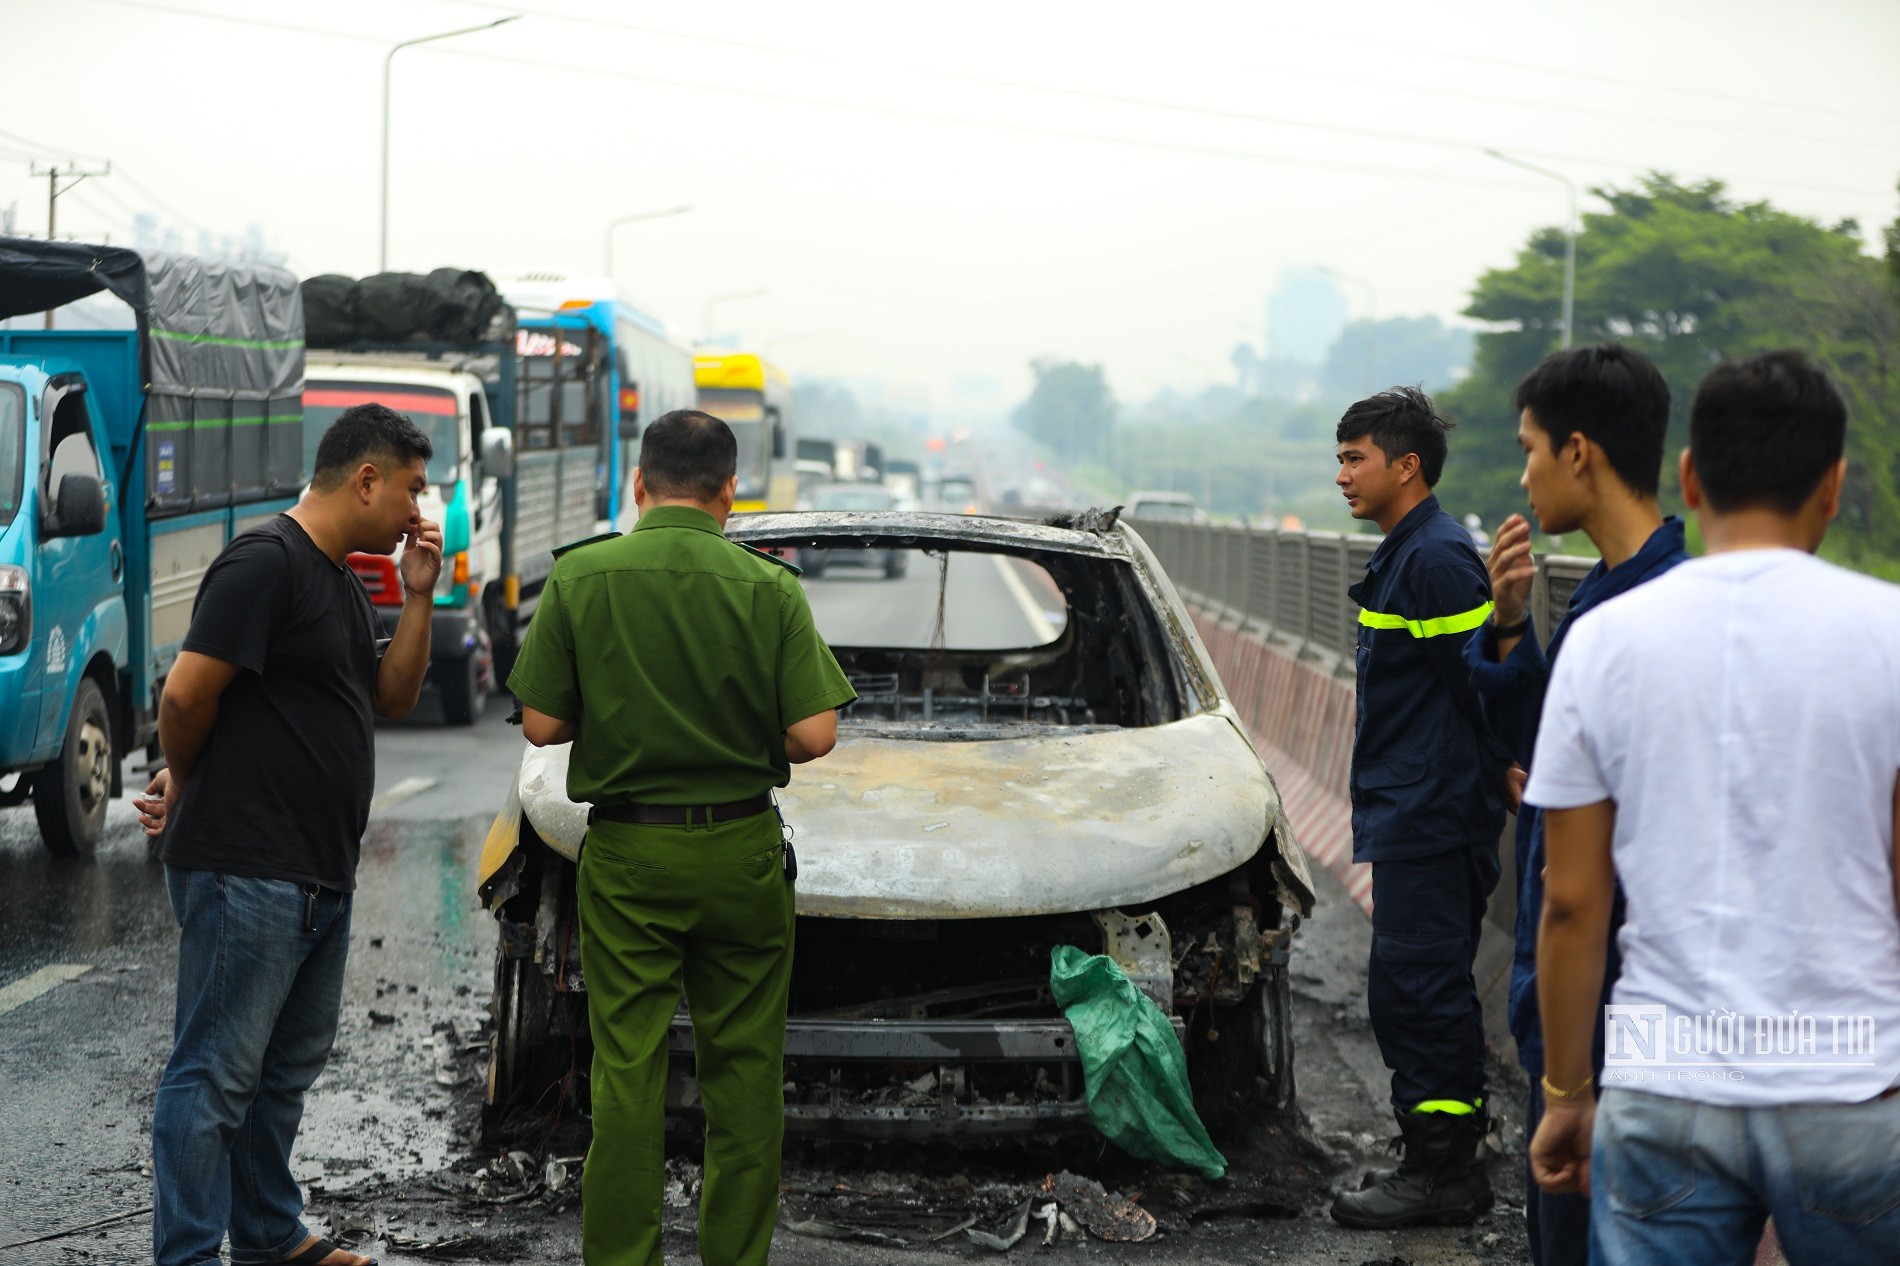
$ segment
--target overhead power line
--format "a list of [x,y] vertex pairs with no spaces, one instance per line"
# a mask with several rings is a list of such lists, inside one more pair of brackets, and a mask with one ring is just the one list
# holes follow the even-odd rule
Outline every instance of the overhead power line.
[[[1393,130],[1341,124],[913,67],[914,71],[954,81],[1331,134],[1393,141],[1476,155],[1492,140],[1462,141]],[[1592,116],[1731,131],[1758,139],[1837,140],[1840,144],[1900,150],[1900,145],[1762,131],[1702,120],[1664,120],[1567,104],[1411,86],[1329,75],[1350,82],[1521,108],[1560,110]],[[849,61],[843,55],[688,32],[615,19],[587,17],[486,0],[458,0],[462,5],[480,10],[520,12],[551,20],[773,54]],[[215,13],[152,0],[97,0],[104,3],[299,34],[387,46],[385,38],[242,15]],[[730,95],[759,96],[764,90],[676,79],[544,59],[514,58],[511,64]],[[1029,127],[974,118],[778,93],[766,99],[843,111],[924,119],[1019,133]],[[1513,146],[1519,152],[1554,161],[1626,170],[1677,169],[1679,165]],[[1722,178],[1787,189],[1866,197],[1874,190],[1732,172]],[[1168,143],[1047,128],[1041,135],[1157,149]],[[1214,147],[1181,143],[1178,152],[1261,161],[1272,159]],[[1388,166],[1386,172],[1465,185],[1491,182]],[[509,55],[439,48],[434,54],[509,63]],[[1323,160],[1286,159],[1286,165],[1346,171]]]
[[[1295,67],[1293,73],[1384,89],[1523,108],[1573,113],[1594,117],[1724,131],[1763,138],[1826,142],[1893,150],[1900,149],[1900,142],[1852,140],[1809,133],[1780,132],[1704,119],[1669,119],[1554,100],[1510,97],[1435,86],[1421,86]],[[1276,118],[1242,112],[951,71],[910,64],[904,70],[941,79],[1166,110],[1252,120],[1323,131],[1339,131],[1411,140],[1406,134],[1373,129],[1344,129],[1315,120]],[[454,0],[465,8],[528,14],[542,19],[783,56],[855,63],[851,55],[691,32],[616,19],[595,17],[490,0]],[[1347,40],[1415,55],[1426,54],[1507,69],[1703,95],[1777,109],[1800,109],[1805,107],[1756,101],[1742,96],[1649,83],[1639,79],[1563,69],[1421,48],[1363,37],[1349,37],[1297,28],[1330,39]],[[1900,122],[1852,112],[1849,117],[1883,126],[1900,126]]]
[[[995,131],[1271,165],[1482,187],[1521,187],[1519,182],[1412,168],[1278,154],[1186,142],[1158,140],[831,99],[725,84],[715,84],[547,59],[463,49],[433,49],[435,55],[825,109],[838,112],[913,120]],[[1478,155],[1483,145],[1371,128],[1361,128],[1163,101],[938,72],[928,72],[998,87],[1084,97],[1143,107],[1416,144]],[[150,0],[96,0],[104,3],[213,21],[387,47],[386,38],[255,17],[211,12]],[[601,18],[586,18],[476,0],[459,0],[472,8],[509,8],[547,18],[767,52],[824,57],[829,54],[788,49],[719,37],[697,35]],[[1864,197],[1873,190],[1752,176],[1728,176],[1763,185]],[[1673,166],[1522,149],[1535,156],[1629,170]],[[1490,103],[1566,109],[1562,104],[1479,97]],[[1432,90],[1442,95],[1461,95],[1449,90]]]
[[[144,196],[152,206],[177,222],[201,232],[214,232],[209,227],[176,207],[133,176],[120,164],[114,164],[113,177]],[[33,148],[37,156],[59,154],[96,161],[109,161],[104,155],[70,150],[63,147],[54,146],[1,129],[0,138]]]

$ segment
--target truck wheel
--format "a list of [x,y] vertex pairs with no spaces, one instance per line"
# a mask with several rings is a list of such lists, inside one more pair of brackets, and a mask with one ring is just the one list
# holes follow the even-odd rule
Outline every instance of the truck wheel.
[[89,856],[101,837],[111,790],[115,756],[106,701],[96,681],[83,677],[75,695],[63,747],[57,760],[36,774],[34,800],[35,812],[44,845],[52,853],[63,856]]
[[479,652],[471,652],[458,661],[444,661],[437,665],[444,717],[448,724],[458,726],[471,726],[482,716],[486,699]]

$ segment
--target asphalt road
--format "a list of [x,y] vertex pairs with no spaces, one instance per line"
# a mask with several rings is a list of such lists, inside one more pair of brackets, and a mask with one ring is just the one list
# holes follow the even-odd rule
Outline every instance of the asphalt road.
[[[375,1227],[384,1264],[436,1261],[563,1263],[578,1261],[579,1218],[572,1196],[513,1200],[470,1191],[478,1169],[493,1162],[473,1145],[483,1063],[479,1045],[491,972],[493,924],[475,903],[474,870],[482,837],[519,757],[520,739],[499,699],[476,728],[443,729],[427,696],[417,719],[379,729],[377,798],[363,857],[341,1034],[331,1066],[312,1092],[296,1159],[316,1220]],[[168,1048],[177,941],[161,874],[123,801],[112,809],[108,838],[90,861],[59,861],[40,847],[30,808],[0,812],[0,1246],[118,1216],[119,1221],[4,1253],[8,1263],[149,1261],[149,1122],[154,1086]],[[787,1219],[822,1216],[844,1193],[940,1224],[1017,1201],[1044,1173],[1066,1167],[1142,1197],[1163,1223],[1163,1237],[1145,1244],[1067,1243],[1073,1260],[1175,1263],[1324,1263],[1351,1266],[1525,1261],[1521,1221],[1521,1138],[1507,1125],[1508,1155],[1494,1165],[1501,1205],[1477,1226],[1390,1233],[1344,1232],[1324,1216],[1325,1190],[1377,1157],[1394,1128],[1383,1103],[1385,1078],[1363,1011],[1367,921],[1322,871],[1322,908],[1296,938],[1294,978],[1301,1121],[1256,1122],[1230,1150],[1235,1175],[1223,1184],[1184,1183],[1091,1146],[1054,1153],[1012,1145],[952,1150],[797,1146],[787,1162]],[[938,606],[936,562],[918,557],[902,581],[837,570],[808,586],[821,628],[841,643],[930,637]],[[943,602],[948,645],[1015,646],[1039,640],[1061,621],[1054,597],[1014,563],[1015,585],[988,559],[952,569]],[[775,1263],[888,1263],[983,1256],[960,1236],[910,1249],[807,1238],[780,1226]],[[669,1212],[668,1261],[694,1262],[691,1207]]]

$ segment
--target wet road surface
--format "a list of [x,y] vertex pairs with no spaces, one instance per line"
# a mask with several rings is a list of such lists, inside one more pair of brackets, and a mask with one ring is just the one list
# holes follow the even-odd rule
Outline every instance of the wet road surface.
[[[442,1261],[562,1263],[579,1261],[578,1162],[558,1196],[521,1196],[504,1181],[477,1185],[477,1171],[497,1163],[474,1146],[484,1064],[480,1049],[495,932],[474,898],[474,871],[482,837],[516,763],[521,742],[499,699],[472,729],[444,729],[427,695],[416,719],[379,728],[377,799],[363,853],[340,1038],[329,1068],[312,1092],[296,1160],[317,1223],[375,1228],[383,1263]],[[1506,1151],[1493,1166],[1500,1207],[1473,1227],[1382,1233],[1342,1231],[1325,1216],[1326,1189],[1378,1157],[1393,1129],[1363,1003],[1367,922],[1328,875],[1317,871],[1323,905],[1295,940],[1296,1069],[1305,1124],[1260,1122],[1227,1147],[1234,1175],[1218,1185],[1182,1180],[1082,1144],[1051,1152],[1013,1144],[961,1150],[795,1145],[787,1159],[785,1212],[772,1260],[785,1263],[893,1263],[989,1257],[961,1235],[907,1248],[807,1238],[785,1224],[869,1209],[887,1213],[886,1233],[908,1239],[977,1214],[991,1227],[1047,1173],[1065,1168],[1141,1197],[1164,1233],[1136,1246],[1064,1239],[1056,1250],[1085,1261],[1375,1265],[1526,1261],[1521,1222],[1521,1142],[1507,1106]],[[169,1045],[177,940],[162,881],[126,801],[113,805],[108,836],[92,860],[60,861],[40,847],[30,807],[0,813],[0,1245],[130,1213],[123,1221],[6,1253],[8,1263],[149,1261],[149,1121],[154,1088]],[[920,592],[935,607],[936,567],[926,562],[900,582],[836,573],[810,586],[822,626],[839,637],[838,619],[913,617]],[[1035,629],[1023,603],[995,569],[946,604],[1017,622],[1013,637]],[[694,1262],[691,1205],[669,1209],[668,1262]],[[578,1125],[549,1142],[556,1159],[580,1150]],[[1013,1253],[1035,1253],[1041,1225]],[[1041,608],[1033,576],[1024,589]]]

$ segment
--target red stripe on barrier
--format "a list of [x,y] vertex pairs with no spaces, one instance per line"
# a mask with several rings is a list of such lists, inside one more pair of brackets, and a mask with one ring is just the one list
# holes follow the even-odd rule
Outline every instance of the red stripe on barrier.
[[1370,914],[1370,866],[1352,863],[1350,802],[1346,794],[1355,714],[1351,684],[1303,665],[1249,632],[1217,621],[1196,610],[1191,614],[1227,692],[1280,790],[1283,810],[1301,849],[1343,883],[1355,904]]

